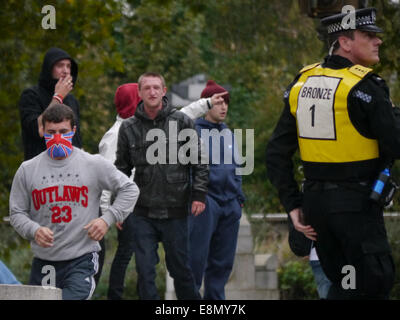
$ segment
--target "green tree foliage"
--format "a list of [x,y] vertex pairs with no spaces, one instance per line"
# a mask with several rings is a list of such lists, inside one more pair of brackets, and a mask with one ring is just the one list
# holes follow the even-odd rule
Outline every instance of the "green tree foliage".
[[[110,0],[106,5],[98,1],[57,1],[52,3],[56,9],[56,30],[50,29],[46,30],[42,28],[42,8],[49,1],[33,1],[12,1],[2,2],[2,9],[0,13],[0,25],[2,32],[2,40],[0,46],[0,53],[2,57],[2,62],[0,66],[0,115],[3,120],[0,128],[2,136],[1,143],[0,168],[1,179],[0,188],[0,218],[8,214],[8,197],[13,175],[23,159],[18,107],[19,97],[23,89],[37,82],[44,54],[48,48],[55,46],[63,48],[77,60],[79,67],[78,85],[73,92],[81,103],[83,136],[85,141],[84,146],[95,151],[96,140],[91,140],[91,136],[98,138],[107,127],[104,123],[104,116],[108,114],[109,98],[114,89],[109,86],[113,81],[106,76],[113,70],[121,70],[122,61],[119,53],[113,50],[116,42],[112,36],[114,22],[120,18],[120,3]],[[0,248],[9,248],[11,240],[6,237],[7,233],[1,232]],[[97,136],[92,134],[98,132]]]
[[278,269],[279,284],[281,292],[281,300],[303,300],[318,299],[318,295],[315,282],[313,278],[313,274],[311,269],[308,264],[308,261],[303,259],[304,260],[296,260],[288,262]]

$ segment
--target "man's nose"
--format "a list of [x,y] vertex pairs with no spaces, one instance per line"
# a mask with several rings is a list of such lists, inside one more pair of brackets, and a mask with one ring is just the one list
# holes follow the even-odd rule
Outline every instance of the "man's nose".
[[62,72],[65,74],[70,74],[70,68],[68,66],[64,66],[62,69]]

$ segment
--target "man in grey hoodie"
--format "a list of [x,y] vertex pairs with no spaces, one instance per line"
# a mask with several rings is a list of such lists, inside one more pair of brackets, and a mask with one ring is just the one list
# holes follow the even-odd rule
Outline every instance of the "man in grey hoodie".
[[[55,104],[46,109],[42,116],[42,121],[47,150],[30,160],[23,162],[17,171],[13,181],[10,196],[10,223],[22,237],[31,241],[31,245],[34,255],[29,284],[38,285],[55,286],[62,289],[62,299],[88,299],[92,296],[95,286],[94,276],[98,268],[98,261],[99,242],[114,222],[122,222],[132,211],[139,194],[138,186],[122,173],[109,161],[98,155],[92,155],[72,146],[72,140],[76,130],[74,113],[67,105]],[[113,203],[102,216],[98,218],[98,211],[101,193],[104,189],[112,191],[116,196]]]

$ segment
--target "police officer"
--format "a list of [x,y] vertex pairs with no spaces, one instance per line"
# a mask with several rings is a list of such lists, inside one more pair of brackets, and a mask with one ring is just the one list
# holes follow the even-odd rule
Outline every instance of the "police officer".
[[[342,22],[346,14],[337,14],[320,20],[328,38],[329,54],[323,62],[304,67],[284,93],[284,110],[267,146],[266,159],[268,177],[278,190],[281,202],[293,221],[295,228],[310,239],[315,240],[316,249],[324,271],[333,284],[328,294],[328,299],[386,299],[394,283],[394,266],[384,224],[382,205],[370,199],[372,185],[389,158],[400,158],[400,110],[393,105],[389,96],[389,89],[383,80],[368,67],[379,62],[379,47],[383,41],[376,34],[384,31],[375,25],[376,11],[373,7],[355,10],[355,25],[352,30]],[[294,178],[292,156],[298,148],[305,175],[304,189],[301,193]]]

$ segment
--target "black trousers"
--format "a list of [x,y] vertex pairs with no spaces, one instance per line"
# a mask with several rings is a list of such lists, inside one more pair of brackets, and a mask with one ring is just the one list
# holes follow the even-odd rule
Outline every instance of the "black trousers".
[[107,295],[109,300],[120,300],[123,298],[124,284],[126,272],[127,268],[134,253],[135,248],[135,244],[133,232],[133,226],[134,222],[133,213],[131,213],[126,219],[123,223],[122,230],[117,229],[118,235],[118,247],[113,260],[110,271],[109,282],[109,286]]
[[[103,237],[99,242],[99,243],[101,247],[101,251],[98,252],[99,256],[98,263],[99,264],[98,271],[94,277],[96,285],[97,286],[100,280],[105,259],[106,252],[105,237]],[[101,217],[102,213],[101,214],[101,210],[99,207],[99,217]]]
[[303,210],[305,218],[307,224],[311,224],[317,233],[316,249],[323,269],[328,278],[333,282],[327,299],[387,299],[394,283],[395,269],[383,219],[383,209],[369,199],[369,195],[358,190],[341,187],[330,189],[325,189],[323,184],[313,185],[307,182],[304,187],[304,197]]

